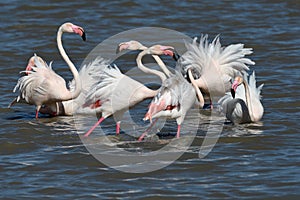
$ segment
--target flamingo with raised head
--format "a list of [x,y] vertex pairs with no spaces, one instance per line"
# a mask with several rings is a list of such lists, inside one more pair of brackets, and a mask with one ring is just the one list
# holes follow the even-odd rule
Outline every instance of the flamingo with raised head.
[[233,44],[222,48],[220,41],[219,36],[216,36],[213,41],[209,43],[207,34],[206,36],[201,36],[200,41],[198,46],[196,37],[192,43],[186,43],[187,50],[188,50],[185,54],[181,56],[181,65],[183,73],[187,75],[187,69],[191,68],[197,85],[204,93],[210,97],[211,105],[212,107],[212,97],[222,97],[226,92],[230,91],[230,83],[231,79],[249,69],[248,65],[254,65],[255,63],[250,59],[244,57],[252,53],[252,48],[244,48],[244,44]]
[[235,79],[232,85],[232,93],[226,93],[226,95],[220,99],[218,103],[220,104],[222,110],[225,114],[227,119],[228,119],[234,123],[245,123],[256,122],[260,120],[263,116],[264,110],[263,106],[260,100],[261,99],[260,95],[263,85],[262,83],[257,89],[256,84],[255,71],[250,76],[248,81],[247,75],[244,73],[244,77],[238,76]]
[[[121,73],[121,72],[116,65],[104,68],[101,79],[101,82],[95,86],[87,96],[85,105],[95,109],[96,113],[101,113],[101,117],[99,119],[91,129],[85,133],[85,137],[89,136],[96,127],[105,119],[113,114],[117,120],[116,133],[119,134],[120,128],[120,120],[127,108],[129,108],[135,105],[145,99],[154,97],[157,93],[157,90],[153,90],[148,88],[139,82]],[[149,54],[162,55],[166,55],[173,56],[173,52],[174,48],[170,46],[155,45],[151,47],[140,52],[136,60],[139,67],[143,67],[141,60],[144,55]],[[164,76],[163,76],[155,70],[157,72],[151,71],[155,74],[160,76],[162,80]]]
[[68,22],[61,25],[58,30],[57,35],[57,44],[61,55],[68,65],[74,77],[76,88],[72,91],[67,89],[65,80],[60,76],[55,73],[52,69],[51,64],[49,66],[44,63],[41,63],[37,57],[34,58],[34,64],[38,67],[32,66],[32,70],[28,71],[24,71],[29,75],[24,76],[19,79],[17,84],[14,89],[15,92],[18,88],[20,92],[18,99],[24,99],[29,104],[36,105],[36,118],[38,118],[38,113],[42,106],[43,105],[49,105],[53,107],[57,107],[57,102],[65,101],[76,98],[80,94],[81,90],[81,81],[77,69],[67,55],[63,47],[61,39],[63,33],[74,33],[79,34],[85,41],[85,33],[82,27],[73,24]]

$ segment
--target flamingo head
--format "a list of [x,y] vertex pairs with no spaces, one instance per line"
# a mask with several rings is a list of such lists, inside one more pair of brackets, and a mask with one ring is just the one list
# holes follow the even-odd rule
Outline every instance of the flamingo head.
[[231,93],[233,98],[235,98],[235,95],[237,87],[243,82],[243,78],[240,76],[236,76],[232,84],[231,89]]
[[73,24],[69,22],[64,23],[61,27],[60,27],[63,32],[74,33],[75,33],[81,36],[84,41],[86,41],[86,35],[83,28],[79,26]]
[[172,98],[169,90],[163,94],[160,94],[160,93],[156,96],[154,98],[150,104],[148,110],[143,119],[145,121],[150,120],[151,124],[152,122],[152,117],[156,114],[162,111],[170,111],[170,115],[171,114],[172,110],[176,108],[178,108],[181,106],[178,104],[179,105],[172,103]]
[[155,45],[149,48],[149,54],[160,55],[167,55],[173,57],[173,59],[177,61],[179,57],[179,56],[174,47],[170,46],[156,45]]
[[125,50],[143,50],[148,48],[146,47],[139,42],[134,40],[130,40],[132,41],[124,42],[123,42],[119,44],[117,49],[116,52],[117,54],[122,51]]

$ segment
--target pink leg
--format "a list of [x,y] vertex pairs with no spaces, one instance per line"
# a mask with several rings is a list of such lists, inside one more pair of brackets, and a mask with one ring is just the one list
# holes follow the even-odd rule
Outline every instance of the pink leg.
[[213,104],[211,98],[210,99],[210,109],[213,110]]
[[157,118],[153,121],[154,122],[150,124],[150,125],[143,134],[139,137],[138,141],[142,141],[143,139],[147,134],[151,128],[155,125],[158,120],[158,118]]
[[116,123],[116,135],[119,135],[120,131],[120,124],[121,122],[120,121]]
[[94,126],[90,129],[89,130],[84,136],[84,137],[88,137],[95,128],[106,118],[102,117],[94,124]]
[[178,125],[177,130],[176,138],[179,138],[180,137],[180,133],[181,125]]
[[38,119],[38,110],[36,110],[36,113],[35,118]]

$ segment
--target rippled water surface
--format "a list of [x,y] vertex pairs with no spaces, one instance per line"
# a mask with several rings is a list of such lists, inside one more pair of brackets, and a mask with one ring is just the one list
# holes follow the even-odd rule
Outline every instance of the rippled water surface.
[[[71,2],[55,1],[25,1],[0,2],[1,23],[0,58],[1,93],[0,170],[1,199],[41,199],[46,197],[56,199],[190,199],[272,199],[276,198],[299,199],[300,193],[299,104],[300,22],[300,3],[296,1],[220,1],[216,0],[195,2],[175,1],[162,2],[158,1],[134,1],[85,1]],[[254,49],[254,54],[249,57],[257,63],[253,68],[256,72],[258,84],[264,83],[262,94],[265,113],[260,123],[243,125],[224,124],[217,143],[209,154],[200,159],[198,154],[207,130],[217,128],[214,124],[209,126],[210,110],[201,111],[197,135],[191,145],[179,159],[162,169],[147,173],[127,173],[108,167],[92,156],[81,141],[76,121],[73,117],[50,117],[41,115],[40,119],[36,120],[33,106],[19,104],[8,110],[7,105],[16,96],[11,92],[19,77],[19,71],[23,70],[29,58],[35,51],[48,62],[54,60],[55,71],[70,81],[72,76],[62,60],[56,48],[55,40],[57,27],[65,21],[70,21],[83,27],[88,35],[86,44],[73,35],[64,37],[64,45],[76,66],[80,66],[87,55],[96,45],[113,35],[135,28],[148,27],[160,27],[174,30],[191,37],[209,34],[210,38],[220,34],[222,44],[241,43]],[[159,139],[155,137],[149,142],[137,143],[132,138],[123,134],[119,137],[114,136],[115,127],[114,119],[110,118],[103,124],[102,129],[115,142],[116,148],[123,148],[136,153],[151,152],[170,142],[172,137],[163,135],[176,132],[176,124],[172,120],[167,122]],[[139,125],[149,101],[145,101],[129,112]],[[116,63],[124,66],[122,70],[130,70],[134,62],[135,53],[129,53],[127,57],[123,55]],[[101,137],[95,133],[93,137],[95,142],[101,142]],[[182,138],[187,141],[191,137],[187,132]],[[161,40],[168,37],[162,33]],[[174,149],[181,149],[179,144]],[[193,125],[187,123],[186,127]]]

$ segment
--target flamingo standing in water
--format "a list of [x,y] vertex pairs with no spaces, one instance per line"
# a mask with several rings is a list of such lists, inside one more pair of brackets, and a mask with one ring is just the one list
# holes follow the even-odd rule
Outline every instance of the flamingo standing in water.
[[199,46],[197,43],[197,38],[194,39],[192,43],[186,43],[187,51],[181,58],[181,64],[182,70],[186,75],[188,69],[191,69],[197,85],[202,91],[210,97],[211,105],[212,107],[212,97],[220,97],[224,95],[226,91],[230,91],[230,82],[235,76],[239,75],[249,69],[248,65],[254,65],[255,63],[251,60],[244,57],[252,53],[252,48],[244,48],[244,44],[233,44],[226,47],[221,47],[219,36],[215,37],[211,43],[208,42],[208,37],[206,34],[205,36],[201,36]]
[[[78,97],[75,98],[70,100],[66,101],[57,102],[58,106],[56,107],[51,106],[47,105],[43,106],[40,110],[40,112],[46,114],[50,114],[55,113],[55,115],[71,116],[75,114],[76,113],[94,113],[94,109],[89,107],[84,107],[86,108],[81,107],[84,105],[86,99],[86,95],[89,93],[93,86],[94,86],[100,82],[101,82],[101,74],[104,68],[108,66],[109,65],[109,61],[104,59],[100,57],[97,57],[96,59],[89,63],[83,66],[79,71],[79,76],[82,81],[82,88],[81,92]],[[76,84],[74,78],[69,84],[70,91],[74,91]]]
[[[150,127],[139,137],[139,141],[141,141],[156,122],[159,116],[162,116],[172,118],[176,118],[178,126],[177,131],[177,138],[180,134],[180,127],[183,120],[188,109],[192,106],[193,98],[192,98],[191,102],[185,104],[181,110],[180,106],[163,105],[157,106],[157,104],[161,104],[165,101],[164,97],[170,95],[167,91],[172,91],[173,95],[169,97],[169,101],[170,99],[180,105],[179,101],[185,101],[179,97],[189,98],[189,95],[195,96],[194,92],[192,87],[187,85],[187,81],[183,81],[183,77],[178,74],[174,74],[168,70],[168,69],[162,61],[159,56],[153,55],[153,57],[156,61],[164,73],[167,75],[168,79],[163,79],[163,85],[159,91],[157,98],[153,98],[157,101],[150,104],[151,110],[148,111],[144,120],[150,119],[151,123]],[[120,43],[118,47],[117,52],[127,49],[132,50],[145,50],[149,48],[137,41],[131,40],[132,41],[124,42]],[[204,99],[202,94],[195,82],[192,76],[191,70],[188,68],[188,76],[192,83],[196,92],[199,102],[200,106],[203,107],[204,103]],[[149,69],[140,64],[138,66],[143,72],[149,73]],[[179,56],[175,51],[173,55],[174,60],[178,60]],[[154,115],[155,121],[152,122],[152,115]],[[190,91],[183,92],[183,88]],[[178,111],[172,110],[179,107]],[[159,110],[160,107],[163,110]],[[138,55],[142,56],[143,54]]]
[[[113,114],[116,116],[117,122],[116,133],[118,134],[120,130],[120,120],[127,108],[129,108],[135,105],[145,99],[153,97],[157,94],[157,90],[152,90],[148,88],[139,82],[121,73],[121,71],[115,66],[109,66],[104,69],[102,73],[101,82],[87,95],[86,102],[84,106],[88,106],[95,109],[96,113],[101,113],[101,117],[99,119],[91,129],[83,136],[88,137],[94,129],[105,119]],[[173,52],[174,48],[169,46],[155,45],[151,47],[146,49],[139,53],[136,60],[139,67],[143,67],[141,60],[143,56],[147,54],[162,55],[166,55],[173,56]],[[159,75],[162,79],[165,77],[163,73],[156,73],[159,72],[155,70],[154,74]]]
[[[32,67],[40,67],[44,68],[48,66],[46,62],[40,57],[35,54],[34,53],[34,57],[33,55],[28,61],[28,65],[27,63],[26,69],[25,71],[21,71],[20,74],[22,74],[22,76],[28,75],[30,73],[26,71],[31,71],[32,69]],[[8,108],[9,108],[15,104],[16,103],[23,102],[21,103],[26,103],[25,99],[21,98],[21,96],[20,95],[15,98],[14,99],[8,106]],[[38,66],[36,65],[34,60],[37,59],[38,61]],[[14,91],[15,93],[15,88]]]
[[[149,108],[144,118],[145,121],[148,120],[152,121],[152,118],[157,118],[161,117],[170,118],[175,118],[177,123],[177,130],[176,137],[179,138],[180,136],[181,123],[182,123],[188,110],[196,103],[196,95],[197,89],[201,94],[199,88],[195,88],[189,83],[184,78],[178,71],[177,73],[173,75],[169,78],[165,80],[159,90],[157,95],[153,99],[149,106]],[[145,136],[146,136],[147,132],[145,132],[139,137],[138,141],[142,141]],[[194,80],[190,70],[188,70],[188,75],[193,82]],[[200,101],[200,104],[204,104],[204,100],[203,97]]]
[[25,99],[26,102],[30,104],[36,105],[36,118],[38,118],[38,113],[42,106],[43,105],[48,105],[51,107],[57,107],[57,102],[65,101],[76,98],[80,94],[81,90],[81,81],[77,69],[67,55],[63,47],[61,39],[64,32],[73,33],[79,34],[84,41],[86,39],[84,30],[79,26],[73,24],[68,22],[61,25],[58,30],[57,35],[57,44],[61,55],[68,65],[74,77],[76,88],[72,91],[68,90],[64,79],[53,71],[51,65],[45,65],[45,63],[42,64],[37,57],[34,60],[36,67],[32,66],[31,70],[27,66],[27,69],[31,71],[24,71],[29,74],[20,78],[14,90],[15,91],[19,88],[20,94],[16,99]]
[[263,116],[264,110],[263,106],[260,100],[261,99],[260,95],[263,84],[261,84],[257,89],[256,87],[255,71],[249,76],[249,82],[247,76],[248,75],[244,74],[244,78],[240,76],[236,77],[232,85],[232,94],[228,93],[223,97],[219,101],[221,108],[226,115],[227,119],[235,123],[243,123],[256,122],[260,120]]
[[[128,42],[123,42],[118,45],[117,53],[122,51],[126,49],[133,50],[145,50],[149,48],[143,45],[139,42],[134,40],[132,40]],[[192,76],[192,70],[189,70],[188,68],[188,78],[191,82],[194,87],[201,107],[203,107],[204,103],[204,99],[202,94],[198,87],[197,88],[197,84],[195,80]],[[152,55],[162,70],[167,76],[169,78],[175,75],[168,69],[164,63],[160,58],[160,57],[156,55]],[[143,72],[148,73],[155,73],[154,70],[147,68],[142,64],[140,63],[138,63],[138,66]],[[176,62],[180,57],[175,50],[171,50],[173,51],[173,58]],[[164,81],[167,79],[163,76],[165,75],[158,74],[158,76],[160,76],[162,81]],[[136,61],[139,62],[141,62],[141,58],[143,55],[142,53],[138,55],[141,57]]]

